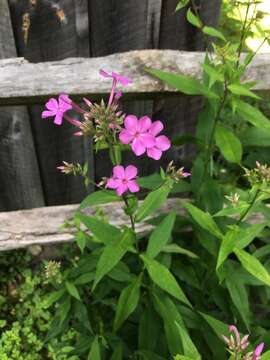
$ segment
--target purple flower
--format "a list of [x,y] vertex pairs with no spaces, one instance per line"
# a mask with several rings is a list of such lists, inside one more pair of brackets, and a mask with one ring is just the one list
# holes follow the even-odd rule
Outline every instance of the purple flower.
[[255,349],[253,355],[252,360],[259,360],[260,356],[261,355],[264,348],[264,343],[260,343]]
[[128,86],[128,85],[133,82],[128,78],[121,75],[115,72],[112,72],[111,74],[101,69],[99,72],[101,76],[105,77],[106,78],[111,78],[117,82],[119,82],[123,85],[121,86]]
[[108,188],[115,189],[118,196],[122,195],[129,190],[130,192],[134,193],[139,191],[139,187],[135,179],[137,175],[137,169],[134,165],[130,165],[125,168],[122,166],[118,165],[113,168],[113,177],[107,180],[106,188]]
[[[162,122],[160,121],[154,121],[149,129],[148,134],[152,135],[153,136],[155,140],[155,144],[151,147],[151,146],[147,148],[147,153],[148,157],[158,160],[161,158],[163,152],[169,149],[171,146],[170,140],[165,136],[163,135],[157,136],[163,129],[164,127]],[[187,177],[191,174],[187,173],[182,174],[185,177]]]
[[136,116],[132,115],[128,115],[124,121],[125,128],[120,132],[119,137],[120,141],[124,144],[128,144],[131,143],[131,147],[134,153],[138,156],[142,155],[147,149],[155,146],[155,140],[154,136],[148,133],[152,123],[150,118],[146,116],[143,117],[138,120]]
[[72,99],[69,99],[68,95],[62,94],[58,96],[58,101],[54,98],[49,99],[49,100],[45,105],[47,109],[47,110],[43,111],[42,114],[42,118],[53,117],[55,117],[54,122],[55,124],[60,125],[62,124],[64,113],[69,110],[72,109],[71,100]]

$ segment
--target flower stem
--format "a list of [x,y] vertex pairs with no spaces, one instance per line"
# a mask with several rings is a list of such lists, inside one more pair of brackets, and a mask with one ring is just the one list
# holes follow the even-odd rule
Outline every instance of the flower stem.
[[260,192],[260,188],[259,190],[258,188],[249,206],[246,210],[242,215],[238,221],[237,224],[238,225],[242,222],[249,212],[255,203],[257,199]]

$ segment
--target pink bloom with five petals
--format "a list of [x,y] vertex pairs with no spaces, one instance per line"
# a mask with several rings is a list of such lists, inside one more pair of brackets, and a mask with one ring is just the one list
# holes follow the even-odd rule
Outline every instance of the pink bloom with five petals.
[[52,97],[45,105],[47,109],[47,110],[43,111],[42,114],[42,118],[55,117],[54,122],[55,124],[60,125],[62,124],[64,113],[69,110],[72,109],[71,100],[72,99],[69,99],[68,95],[62,94],[58,96],[58,101]]
[[139,187],[135,179],[137,175],[137,169],[134,165],[130,165],[125,168],[120,165],[118,165],[113,168],[113,177],[107,180],[106,188],[115,189],[118,196],[122,196],[123,194],[129,190],[132,194],[139,191]]
[[120,132],[119,137],[120,141],[124,144],[128,144],[131,143],[131,147],[134,153],[138,156],[142,155],[147,149],[155,146],[155,140],[154,136],[148,133],[152,123],[150,118],[146,116],[143,117],[138,120],[136,116],[132,115],[128,115],[124,121],[125,128]]
[[121,86],[128,86],[128,85],[133,82],[128,78],[121,75],[115,72],[109,73],[108,72],[101,69],[99,72],[100,74],[101,75],[106,78],[111,78],[117,82],[119,82],[123,85]]
[[[163,129],[164,127],[162,122],[158,120],[154,121],[149,129],[148,134],[152,135],[154,137],[155,141],[155,142],[154,146],[150,147],[147,148],[147,153],[148,157],[152,158],[155,160],[159,160],[161,157],[163,152],[169,149],[171,146],[170,140],[164,135],[157,136]],[[187,178],[190,174],[186,173],[185,173]]]

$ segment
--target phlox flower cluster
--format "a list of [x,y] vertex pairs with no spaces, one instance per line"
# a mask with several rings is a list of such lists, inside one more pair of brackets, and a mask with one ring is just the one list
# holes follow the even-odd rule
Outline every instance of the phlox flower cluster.
[[236,326],[234,325],[230,325],[229,328],[229,332],[231,333],[230,337],[229,337],[222,335],[223,339],[227,345],[228,347],[229,352],[233,354],[235,357],[235,359],[248,360],[259,360],[263,351],[264,347],[264,343],[260,343],[253,351],[248,352],[246,351],[249,345],[249,335],[244,335],[242,338]]
[[[87,111],[72,101],[68,95],[64,94],[60,94],[58,99],[52,98],[45,104],[46,108],[42,113],[42,118],[46,118],[53,117],[55,125],[62,125],[64,119],[79,129],[73,134],[79,136],[85,135],[92,136],[97,145],[108,147],[113,152],[117,146],[121,148],[121,144],[125,145],[129,145],[136,156],[140,156],[144,154],[150,158],[155,160],[159,160],[164,152],[168,150],[171,146],[170,140],[164,135],[159,134],[164,130],[164,125],[160,120],[152,121],[149,116],[144,116],[138,119],[135,115],[124,115],[119,108],[119,100],[123,93],[117,89],[118,82],[124,87],[129,85],[133,82],[129,78],[122,76],[115,72],[110,73],[101,69],[99,73],[102,77],[112,79],[112,85],[108,103],[94,104],[89,100],[84,98],[84,102],[88,107]],[[106,182],[106,187],[115,190],[120,197],[127,191],[134,193],[139,191],[139,187],[136,181],[138,170],[134,165],[129,165],[125,168],[119,164],[118,157],[113,157],[113,175]],[[82,121],[75,119],[67,113],[71,110],[75,111],[82,116]],[[65,173],[70,173],[69,169],[65,169],[65,164],[57,168]],[[189,173],[183,171],[183,177],[189,176]]]

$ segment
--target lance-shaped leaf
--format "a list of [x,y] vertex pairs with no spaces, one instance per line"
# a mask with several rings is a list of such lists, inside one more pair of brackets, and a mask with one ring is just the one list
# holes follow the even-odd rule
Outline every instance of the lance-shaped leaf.
[[146,267],[150,277],[155,284],[168,293],[182,302],[189,306],[192,306],[173,275],[166,267],[157,261],[149,258],[144,255],[140,255]]
[[192,359],[196,360],[200,360],[202,358],[201,357],[197,349],[189,335],[185,327],[180,323],[176,321],[175,322],[177,327],[179,331],[179,335],[182,341],[183,348],[184,352],[184,355]]
[[193,205],[189,203],[185,203],[184,206],[192,217],[196,223],[198,223],[201,227],[209,232],[213,235],[222,240],[223,236],[217,225],[210,214],[205,212]]
[[96,336],[93,341],[91,346],[90,351],[88,355],[87,360],[101,360],[100,348],[98,338],[98,336]]
[[266,269],[261,263],[258,259],[246,252],[246,251],[238,249],[234,249],[234,252],[244,268],[251,274],[256,278],[263,282],[265,284],[269,286],[270,286],[270,275]]
[[85,198],[82,202],[79,207],[80,210],[87,208],[87,207],[99,205],[112,202],[120,201],[122,199],[114,192],[116,191],[104,190],[99,190],[92,193]]
[[104,249],[101,255],[97,264],[97,268],[94,282],[93,286],[93,290],[102,278],[115,267],[122,258],[131,247],[134,242],[135,238],[134,232],[128,228],[122,235],[119,239],[108,245]]
[[161,252],[163,248],[167,243],[169,241],[174,224],[176,216],[176,213],[177,212],[173,211],[167,215],[163,220],[155,229],[150,236],[146,252],[146,255],[150,258],[154,258]]
[[139,222],[158,209],[166,200],[172,188],[173,184],[173,180],[169,179],[162,185],[157,189],[149,193],[144,200],[142,204],[138,209],[135,218],[135,222]]
[[141,274],[139,277],[135,279],[132,283],[122,290],[117,304],[116,313],[114,321],[114,331],[116,331],[120,328],[123,323],[130,315],[136,308],[139,301],[140,296],[141,276],[142,278]]
[[242,101],[238,101],[236,110],[239,116],[240,116],[245,120],[249,122],[257,128],[267,130],[269,133],[270,129],[270,122],[269,120],[260,110],[253,106],[247,103]]
[[242,145],[240,141],[233,132],[228,129],[220,125],[216,127],[215,135],[215,139],[216,143],[225,159],[230,162],[235,163],[240,163],[242,158]]

